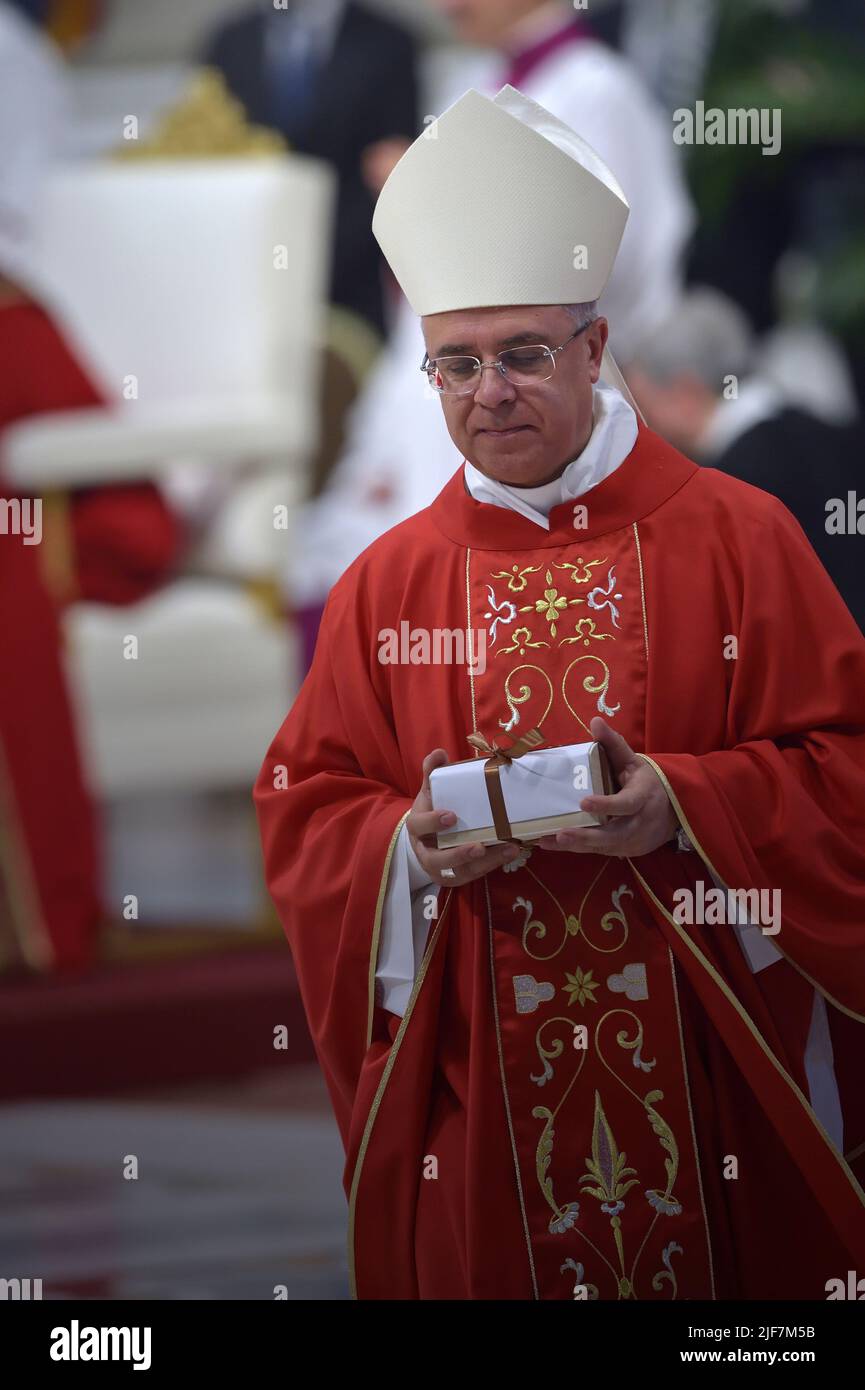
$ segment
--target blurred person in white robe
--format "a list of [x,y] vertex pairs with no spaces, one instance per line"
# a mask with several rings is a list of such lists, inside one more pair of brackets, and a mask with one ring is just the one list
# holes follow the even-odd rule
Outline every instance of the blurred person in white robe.
[[[481,80],[491,92],[504,83],[515,85],[579,133],[617,174],[632,210],[618,258],[600,308],[613,325],[612,352],[622,352],[628,341],[643,340],[664,317],[680,289],[683,254],[694,220],[670,124],[629,64],[594,38],[584,16],[556,0],[433,0],[434,7],[449,17],[460,40],[483,49],[496,49],[499,62],[487,63]],[[425,349],[418,321],[404,300],[398,300],[391,338],[350,418],[346,448],[324,492],[305,507],[297,528],[297,542],[285,577],[288,601],[299,619],[309,654],[322,602],[339,575],[379,535],[431,502],[461,462],[420,366]],[[368,177],[380,187],[403,151],[390,142],[369,160]],[[460,93],[449,92],[437,107],[444,110]]]
[[41,288],[31,246],[32,212],[41,181],[61,154],[67,107],[62,56],[54,43],[16,6],[0,1],[0,129],[5,135],[0,185],[0,277],[35,290]]

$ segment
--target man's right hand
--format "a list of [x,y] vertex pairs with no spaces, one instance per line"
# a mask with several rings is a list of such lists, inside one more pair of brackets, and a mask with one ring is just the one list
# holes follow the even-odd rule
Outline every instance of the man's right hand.
[[[450,888],[471,882],[516,859],[520,852],[516,845],[498,843],[488,846],[477,843],[468,843],[447,849],[437,849],[436,832],[449,829],[456,823],[457,817],[452,811],[433,811],[429,780],[431,770],[449,763],[444,749],[437,749],[426,756],[423,763],[423,783],[406,822],[413,849],[419,861],[434,883]],[[453,869],[453,876],[441,874],[444,869]]]

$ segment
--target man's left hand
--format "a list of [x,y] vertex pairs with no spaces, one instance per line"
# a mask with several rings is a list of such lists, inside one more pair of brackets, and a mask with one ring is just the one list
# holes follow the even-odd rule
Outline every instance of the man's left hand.
[[648,854],[674,838],[678,827],[678,821],[663,785],[654,769],[635,754],[622,736],[615,732],[600,717],[591,721],[591,736],[603,746],[621,789],[612,795],[591,795],[582,800],[580,809],[611,818],[603,826],[570,828],[536,840],[537,846],[547,850],[602,854],[622,858]]

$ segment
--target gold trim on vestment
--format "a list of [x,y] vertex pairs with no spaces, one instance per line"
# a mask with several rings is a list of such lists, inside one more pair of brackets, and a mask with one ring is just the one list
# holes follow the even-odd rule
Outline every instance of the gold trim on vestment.
[[432,956],[441,933],[441,929],[451,898],[452,890],[448,890],[435,930],[428,944],[424,957],[413,986],[405,1012],[389,1052],[385,1066],[368,1114],[355,1165],[349,1196],[348,1253],[350,1296],[354,1300],[358,1299],[354,1248],[354,1233],[356,1202],[362,1168],[370,1140],[372,1131],[384,1094],[413,1011],[414,1005],[424,981]]
[[693,1115],[688,1068],[685,1050],[681,1015],[675,967],[675,960],[671,949],[668,944],[667,950],[670,964],[684,1083],[686,1096],[692,1144],[695,1160],[701,1207],[703,1215],[709,1261],[710,1280],[713,1300],[717,1299],[714,1276],[714,1264],[710,1228],[706,1209],[699,1151]]
[[840,1152],[823,1127],[810,1104],[796,1083],[779,1061],[748,1014],[723,978],[688,934],[683,930],[656,895],[632,861],[627,859],[644,890],[711,978],[734,1008],[761,1049],[800,1103],[852,1187],[860,1202],[865,1208],[865,1193]]
[[[727,894],[732,891],[715,868],[690,825],[673,788],[662,769],[652,758],[645,754],[637,754],[652,767],[662,782],[679,820],[691,842],[706,866]],[[831,995],[784,951],[773,937],[772,943],[783,957],[833,1006],[856,1022],[865,1023],[865,1016],[859,1014],[842,1004]]]
[[505,1071],[495,976],[495,958],[492,927],[492,911],[488,881],[485,876],[484,885],[487,908],[490,961],[490,973],[492,997],[501,1083],[521,1214],[535,1301],[540,1299],[519,1163]]
[[39,554],[39,567],[43,582],[56,605],[64,606],[79,598],[74,537],[72,526],[70,500],[66,492],[54,491],[46,494],[43,499],[43,538]]
[[[470,571],[471,547],[466,550],[466,609],[467,615],[466,628],[467,634],[472,634],[471,619],[471,602]],[[468,663],[472,719],[472,731],[475,735],[479,732],[477,725],[474,677],[474,659]],[[480,756],[478,750],[474,748],[473,752],[475,757]]]
[[633,522],[633,527],[638,563],[640,587],[645,655],[648,667],[649,650],[646,605],[642,556],[637,523]]
[[400,819],[395,829],[387,850],[381,877],[374,918],[372,940],[370,952],[368,996],[368,1018],[366,1038],[366,1049],[371,1046],[375,1004],[375,978],[377,966],[383,908],[387,892],[391,862],[398,838],[411,810],[408,810]]
[[[35,970],[48,971],[55,965],[55,950],[46,926],[37,886],[34,880],[31,859],[22,828],[19,824],[15,794],[3,744],[0,739],[0,872],[3,876],[14,931],[24,962]],[[18,963],[10,960],[0,963],[0,967]]]

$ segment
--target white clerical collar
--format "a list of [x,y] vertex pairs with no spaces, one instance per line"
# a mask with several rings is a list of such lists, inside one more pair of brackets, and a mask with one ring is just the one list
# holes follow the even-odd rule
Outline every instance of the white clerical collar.
[[581,496],[613,473],[632,451],[638,436],[637,416],[618,390],[597,385],[593,389],[593,430],[588,442],[580,455],[568,465],[558,478],[537,487],[512,487],[489,478],[466,460],[464,467],[465,484],[470,494],[478,501],[517,511],[544,529],[549,530],[549,514],[553,507]]

